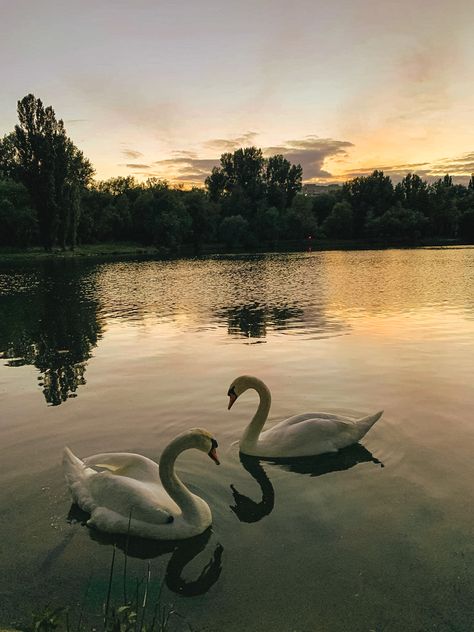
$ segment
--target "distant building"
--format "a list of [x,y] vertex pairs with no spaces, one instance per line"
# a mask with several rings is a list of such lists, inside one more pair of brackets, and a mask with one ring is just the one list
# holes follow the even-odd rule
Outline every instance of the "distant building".
[[324,194],[333,193],[340,189],[340,184],[331,184],[325,185],[310,183],[307,184],[303,184],[301,193],[306,196],[311,197]]

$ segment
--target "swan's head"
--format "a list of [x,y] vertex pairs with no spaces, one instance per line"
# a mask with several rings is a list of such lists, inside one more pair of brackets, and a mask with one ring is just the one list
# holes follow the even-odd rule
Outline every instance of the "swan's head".
[[238,397],[249,388],[258,388],[259,384],[263,384],[259,379],[248,375],[244,375],[235,379],[230,386],[228,390],[229,402],[228,409],[230,409]]
[[189,433],[192,437],[193,441],[193,447],[207,453],[210,458],[218,465],[220,464],[216,450],[218,446],[218,444],[216,440],[211,433],[204,429],[196,428],[189,431]]

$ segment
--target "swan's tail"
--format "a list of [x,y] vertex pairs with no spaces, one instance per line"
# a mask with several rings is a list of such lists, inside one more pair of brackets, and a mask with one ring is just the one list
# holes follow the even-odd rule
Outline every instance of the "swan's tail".
[[360,437],[361,439],[382,416],[384,411],[383,410],[371,415],[367,416],[361,419],[357,420],[356,425],[360,432]]
[[64,447],[62,463],[64,475],[74,502],[80,506],[85,511],[92,511],[92,500],[89,493],[87,483],[87,479],[91,472],[91,470],[85,466],[84,462],[76,456],[73,453],[68,447]]

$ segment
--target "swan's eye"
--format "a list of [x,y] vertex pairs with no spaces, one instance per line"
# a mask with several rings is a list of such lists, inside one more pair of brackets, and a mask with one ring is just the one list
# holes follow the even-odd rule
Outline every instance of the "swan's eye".
[[228,394],[229,398],[231,396],[237,397],[237,395],[235,391],[235,387],[233,386],[229,389]]
[[212,437],[211,442],[212,448],[215,449],[218,447],[218,442],[213,438]]

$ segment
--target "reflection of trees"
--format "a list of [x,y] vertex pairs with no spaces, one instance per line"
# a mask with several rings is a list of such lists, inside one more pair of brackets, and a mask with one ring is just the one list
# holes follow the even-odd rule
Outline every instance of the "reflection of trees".
[[237,306],[223,309],[219,313],[219,317],[227,319],[228,334],[242,336],[249,338],[262,338],[266,336],[267,328],[280,329],[285,329],[292,320],[302,319],[304,313],[302,309],[295,307],[286,306],[280,307],[275,307],[253,303],[253,304]]
[[249,523],[257,522],[271,513],[274,507],[274,492],[272,484],[262,464],[266,462],[278,465],[292,472],[314,476],[319,476],[333,472],[347,470],[360,463],[369,462],[383,466],[381,462],[376,458],[362,445],[357,443],[337,451],[339,452],[296,458],[263,459],[239,453],[241,463],[247,472],[253,477],[260,487],[262,495],[261,501],[257,502],[242,494],[231,484],[231,488],[235,505],[230,507],[240,521]]
[[75,262],[45,262],[37,287],[3,297],[0,305],[0,319],[2,326],[0,333],[0,349],[9,366],[34,365],[42,374],[40,381],[46,401],[52,405],[59,405],[69,397],[75,396],[78,386],[85,384],[85,365],[100,334],[100,326],[97,320],[97,301],[88,294],[88,288],[83,266]]
[[[222,559],[223,548],[221,544],[217,544],[208,563],[204,566],[198,577],[193,580],[188,580],[183,577],[184,568],[206,548],[211,536],[210,528],[203,533],[190,539],[175,541],[162,541],[131,537],[124,535],[104,533],[90,528],[89,533],[92,539],[104,545],[113,545],[125,552],[127,556],[143,559],[152,559],[172,552],[172,554],[167,566],[165,577],[166,584],[170,590],[184,596],[194,596],[201,595],[208,591],[218,580],[222,570]],[[68,521],[85,523],[90,516],[73,504],[69,512]]]

